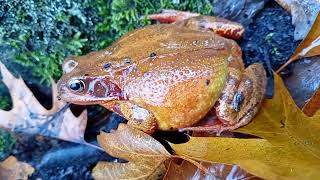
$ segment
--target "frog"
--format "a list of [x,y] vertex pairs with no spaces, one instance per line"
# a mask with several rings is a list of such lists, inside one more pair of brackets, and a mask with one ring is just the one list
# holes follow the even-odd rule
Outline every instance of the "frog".
[[[85,105],[98,104],[128,120],[128,125],[150,134],[156,130],[173,131],[193,126],[208,114],[213,112],[216,114],[215,125],[209,127],[210,131],[220,132],[233,130],[249,123],[257,113],[265,96],[267,77],[262,64],[252,64],[245,68],[240,47],[236,41],[242,36],[244,29],[241,24],[222,18],[177,11],[169,11],[148,17],[152,20],[158,20],[163,23],[152,24],[131,31],[105,49],[89,53],[81,56],[66,58],[62,66],[63,74],[57,85],[60,99],[76,104]],[[197,130],[201,130],[200,126]]]

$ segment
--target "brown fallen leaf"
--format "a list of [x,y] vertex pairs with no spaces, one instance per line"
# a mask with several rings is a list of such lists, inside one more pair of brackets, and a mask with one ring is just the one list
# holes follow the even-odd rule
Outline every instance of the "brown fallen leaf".
[[310,117],[314,115],[320,108],[320,86],[311,98],[310,98],[303,108],[303,112],[308,116]]
[[[215,177],[221,178],[228,175],[232,176],[236,175],[240,177],[244,176],[252,178],[237,167],[233,166],[225,166],[222,164],[215,164],[203,162],[198,162],[187,157],[172,155],[166,151],[163,145],[149,135],[136,129],[130,127],[125,124],[120,124],[117,130],[110,133],[105,133],[103,132],[97,137],[100,144],[106,152],[115,157],[118,157],[130,161],[126,163],[104,162],[99,162],[93,170],[93,177],[96,179],[158,179],[165,173],[167,165],[170,161],[177,160],[177,158],[181,158],[189,163],[185,162],[181,169],[179,168],[179,173],[171,172],[167,172],[167,175],[181,177],[180,174],[190,175],[190,172],[195,174],[196,173],[201,174],[211,179]],[[188,171],[191,169],[183,167],[185,166],[191,167],[191,163],[193,171]]]
[[85,110],[79,117],[75,117],[68,107],[68,104],[57,99],[57,90],[56,83],[52,82],[52,97],[53,107],[49,110],[45,109],[38,101],[30,90],[21,78],[15,78],[1,62],[0,64],[0,72],[3,78],[2,79],[5,84],[8,88],[12,99],[12,108],[10,111],[0,110],[0,127],[11,130],[13,132],[21,132],[31,134],[39,134],[44,136],[53,137],[68,141],[85,144],[92,146],[94,146],[84,141],[84,136],[87,120],[87,113]]
[[167,171],[163,179],[164,180],[182,180],[180,179],[186,180],[190,179],[194,180],[201,179],[212,179],[211,175],[212,174],[216,174],[215,175],[214,179],[256,179],[254,180],[261,179],[259,178],[247,173],[238,166],[234,165],[226,165],[218,163],[200,162],[201,165],[206,168],[208,172],[212,173],[211,174],[203,173],[205,172],[201,170],[196,166],[188,161],[184,161],[179,165],[174,161],[170,161],[170,163]]
[[320,110],[312,117],[307,117],[295,104],[279,76],[275,74],[275,92],[274,96],[271,100],[266,99],[263,103],[260,111],[250,124],[236,131],[257,136],[265,139],[244,139],[230,138],[208,137],[191,137],[187,143],[183,144],[171,144],[174,151],[179,155],[200,160],[230,164],[236,164],[253,175],[268,179],[320,179],[320,174],[319,170],[320,166]]
[[34,172],[34,168],[30,165],[26,163],[22,162],[20,162],[13,156],[9,156],[7,159],[0,163],[0,179],[3,180],[19,180],[17,179],[27,180],[29,175],[30,175]]
[[310,29],[320,10],[320,1],[318,0],[277,0],[275,1],[279,4],[289,12],[291,13],[292,17],[292,23],[295,27],[294,38],[296,40],[300,40],[304,38],[307,34]]
[[153,179],[158,176],[163,174],[165,170],[163,162],[171,157],[171,154],[167,152],[163,145],[156,140],[150,136],[138,130],[130,128],[125,124],[120,124],[117,130],[108,134],[103,132],[98,136],[98,142],[106,152],[115,157],[118,157],[130,161],[125,163],[99,162],[93,170],[93,177],[96,179]]
[[[302,57],[309,57],[313,56],[320,55],[320,13],[318,14],[317,12],[317,17],[312,26],[312,27],[305,38],[304,39],[299,45],[296,49],[295,51],[288,61],[283,65],[276,71],[277,73],[281,72],[284,68],[294,61]],[[320,1],[318,3],[320,4]],[[319,4],[319,9],[320,7],[320,6]]]

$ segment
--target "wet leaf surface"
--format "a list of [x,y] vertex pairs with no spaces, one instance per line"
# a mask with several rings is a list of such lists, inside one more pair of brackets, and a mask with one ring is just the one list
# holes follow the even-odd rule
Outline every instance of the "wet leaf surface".
[[[210,174],[203,171],[193,164],[189,162],[184,160],[181,164],[177,164],[176,162],[172,160],[169,165],[168,169],[164,177],[163,176],[163,180],[177,180],[186,179],[184,180],[190,179],[194,180],[201,179],[225,179],[229,178],[238,179],[261,179],[259,178],[247,173],[238,166],[226,165],[217,163],[201,162],[200,163],[203,167],[207,169],[207,172],[210,172]],[[213,174],[216,176],[212,177],[212,175]]]
[[26,163],[18,161],[14,156],[9,156],[7,159],[0,163],[0,179],[3,180],[14,180],[18,179],[27,180],[29,175],[30,175],[34,172],[34,168],[30,165]]
[[295,104],[279,76],[275,75],[275,94],[273,99],[265,100],[260,111],[251,123],[244,127],[237,130],[239,132],[258,136],[264,139],[247,139],[227,138],[205,137],[191,137],[190,141],[184,144],[172,144],[172,147],[178,155],[186,156],[195,158],[199,160],[205,160],[213,162],[220,162],[230,164],[237,164],[248,172],[263,178],[270,179],[314,179],[320,176],[319,168],[320,168],[320,137],[318,133],[320,132],[320,110],[312,117],[307,117]]
[[299,108],[302,108],[315,92],[320,86],[320,73],[318,73],[318,72],[320,68],[320,56],[315,56],[317,57],[305,58],[295,63],[294,62],[294,67],[290,76],[284,78],[284,82],[296,104],[297,104]]
[[[158,179],[166,174],[164,179],[168,178],[170,179],[174,177],[179,178],[190,178],[194,176],[202,178],[206,177],[211,179],[215,177],[222,178],[229,176],[242,178],[243,177],[254,177],[251,175],[246,173],[237,166],[233,166],[217,163],[199,162],[187,157],[171,155],[158,141],[149,135],[136,129],[131,128],[125,124],[121,124],[117,130],[110,133],[106,133],[102,132],[97,139],[106,152],[113,156],[129,161],[130,162],[124,162],[120,160],[121,163],[117,160],[113,162],[99,162],[93,170],[93,175],[95,179]],[[180,165],[174,163],[182,160],[182,165]]]

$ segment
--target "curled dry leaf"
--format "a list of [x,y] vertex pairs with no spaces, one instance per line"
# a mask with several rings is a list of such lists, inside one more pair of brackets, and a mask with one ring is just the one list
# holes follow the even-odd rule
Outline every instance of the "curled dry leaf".
[[[281,72],[284,68],[294,61],[302,57],[309,57],[313,56],[320,55],[320,13],[318,14],[317,12],[317,17],[312,26],[312,27],[305,38],[304,39],[299,45],[296,49],[295,51],[288,61],[277,70],[277,73]],[[319,2],[318,1],[320,7],[320,0]]]
[[21,78],[15,78],[1,62],[0,64],[0,68],[3,81],[8,88],[11,95],[13,107],[10,111],[0,110],[0,127],[8,129],[14,132],[19,132],[31,134],[38,134],[50,137],[53,137],[68,141],[91,145],[84,141],[84,136],[87,120],[87,113],[85,110],[79,117],[75,117],[68,107],[68,104],[57,99],[57,89],[56,84],[52,81],[52,97],[53,107],[49,110],[45,109],[38,101],[30,90]]
[[14,180],[18,179],[27,180],[29,175],[30,175],[34,172],[34,168],[30,165],[26,163],[22,162],[20,162],[13,156],[9,156],[7,159],[0,163],[0,179],[3,180]]
[[206,137],[191,137],[190,141],[184,144],[173,144],[172,147],[178,155],[185,156],[199,160],[205,160],[213,162],[220,162],[230,164],[237,164],[242,168],[252,174],[267,179],[318,179],[320,175],[319,169],[320,165],[320,114],[319,110],[313,117],[307,117],[295,104],[279,76],[275,74],[275,93],[272,99],[266,99],[263,103],[260,111],[250,124],[237,130],[242,133],[251,134],[260,137],[264,139],[246,139],[228,138]]
[[163,146],[163,145],[156,140],[150,136],[138,130],[130,128],[125,124],[120,124],[117,130],[111,133],[106,133],[102,132],[98,137],[98,142],[106,152],[115,157],[118,157],[130,161],[125,163],[99,162],[93,171],[93,175],[95,179],[154,179],[158,176],[163,174],[165,170],[163,162],[171,157],[171,156]]
[[310,29],[320,10],[320,1],[318,0],[276,0],[281,6],[291,13],[292,17],[292,23],[295,27],[294,38],[296,40],[300,40],[304,38],[307,34]]
[[311,98],[310,98],[303,108],[303,112],[308,116],[310,117],[314,115],[320,108],[320,86]]

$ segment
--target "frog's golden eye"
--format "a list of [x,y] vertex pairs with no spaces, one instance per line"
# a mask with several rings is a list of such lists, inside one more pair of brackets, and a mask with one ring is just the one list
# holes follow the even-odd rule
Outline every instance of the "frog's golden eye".
[[79,92],[83,92],[85,88],[85,82],[83,80],[75,79],[73,80],[71,80],[68,85],[69,85],[69,87],[72,91]]

